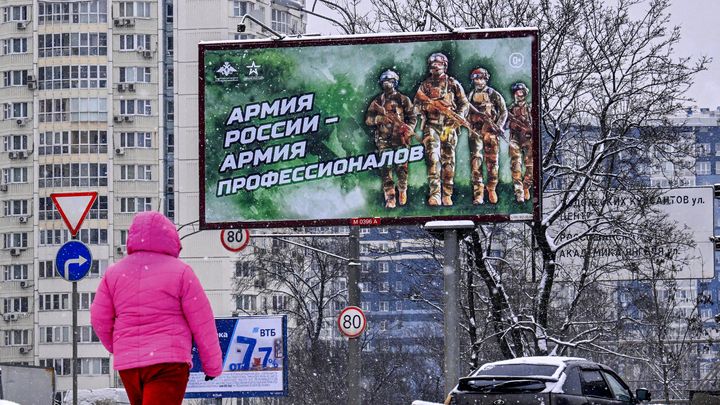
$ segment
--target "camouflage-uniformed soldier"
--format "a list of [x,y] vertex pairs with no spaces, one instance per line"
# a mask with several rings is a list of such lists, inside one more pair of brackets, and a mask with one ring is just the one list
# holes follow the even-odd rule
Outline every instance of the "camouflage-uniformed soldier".
[[[509,120],[510,138],[509,153],[511,160],[511,170],[515,194],[517,202],[523,202],[530,199],[530,189],[533,184],[533,168],[532,119],[530,107],[527,102],[527,98],[529,91],[524,83],[519,82],[512,85],[511,90],[515,101],[509,106]],[[522,177],[522,164],[521,159],[524,155],[525,172],[524,179]]]
[[[381,74],[379,82],[383,92],[373,99],[367,110],[365,122],[372,130],[376,147],[379,152],[390,149],[394,149],[409,145],[417,120],[411,100],[406,96],[397,91],[400,78],[398,74],[390,69]],[[395,208],[397,203],[402,206],[406,204],[407,200],[408,163],[380,168],[386,208]],[[397,175],[397,201],[395,185],[393,178],[393,168]]]
[[[503,129],[507,115],[505,101],[501,94],[488,85],[490,74],[486,69],[480,67],[473,70],[469,76],[474,89],[469,93],[468,98],[471,104],[468,119],[472,126],[473,131],[470,132],[469,140],[471,163],[471,172],[473,188],[473,204],[483,204],[485,187],[487,187],[488,201],[493,204],[497,203],[496,187],[498,183],[498,154],[499,150],[498,135],[502,134]],[[487,173],[487,184],[483,183],[483,160]]]
[[455,160],[455,150],[457,142],[457,129],[461,126],[468,107],[468,101],[461,85],[455,78],[447,75],[448,61],[447,57],[441,53],[433,53],[428,59],[429,75],[420,85],[415,96],[414,102],[417,114],[421,116],[421,127],[423,131],[423,144],[425,148],[429,190],[428,204],[432,206],[444,205],[449,206],[453,205],[452,197],[454,186]]

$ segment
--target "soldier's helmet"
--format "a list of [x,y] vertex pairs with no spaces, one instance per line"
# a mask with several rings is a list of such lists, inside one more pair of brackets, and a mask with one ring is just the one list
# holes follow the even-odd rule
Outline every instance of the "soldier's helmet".
[[521,82],[520,82],[513,84],[511,87],[511,91],[514,95],[515,91],[522,90],[524,93],[526,97],[529,92],[529,90],[525,84]]
[[386,70],[380,75],[379,82],[381,85],[384,81],[388,80],[392,80],[394,83],[394,87],[397,88],[399,84],[400,77],[399,76],[395,71],[391,70]]
[[482,68],[477,68],[472,71],[470,75],[470,79],[471,81],[477,78],[482,78],[486,80],[487,81],[489,81],[490,77],[489,73],[486,69]]
[[448,65],[448,57],[441,53],[434,53],[429,56],[427,63],[430,65],[435,62],[442,62],[444,65],[446,69]]

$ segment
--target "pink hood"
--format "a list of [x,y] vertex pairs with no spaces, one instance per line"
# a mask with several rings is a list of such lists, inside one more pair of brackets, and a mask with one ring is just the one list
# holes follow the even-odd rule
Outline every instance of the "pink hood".
[[107,350],[114,354],[113,364],[116,371],[163,363],[178,362],[192,364],[191,347],[193,339],[198,348],[204,371],[208,376],[218,376],[222,370],[222,358],[212,308],[201,284],[190,266],[178,259],[181,246],[178,234],[172,222],[158,212],[145,212],[136,215],[130,228],[127,243],[129,255],[110,267],[101,281],[91,308],[91,323],[96,333]]

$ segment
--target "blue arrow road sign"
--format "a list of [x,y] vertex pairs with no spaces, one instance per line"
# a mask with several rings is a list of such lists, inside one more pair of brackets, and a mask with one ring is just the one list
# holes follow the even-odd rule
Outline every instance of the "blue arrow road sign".
[[69,281],[78,281],[87,275],[92,265],[92,256],[88,247],[84,243],[74,240],[68,242],[61,246],[56,256],[56,270],[61,277]]

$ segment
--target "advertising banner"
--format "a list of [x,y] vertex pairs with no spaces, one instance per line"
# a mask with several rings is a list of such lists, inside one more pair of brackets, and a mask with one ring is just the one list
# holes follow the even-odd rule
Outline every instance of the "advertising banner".
[[287,323],[285,314],[277,316],[251,316],[236,318],[220,318],[215,320],[223,356],[223,373],[212,381],[204,381],[204,375],[197,348],[193,345],[193,365],[184,398],[260,397],[286,396],[288,388],[287,339]]
[[[664,188],[650,198],[641,193],[614,191],[612,197],[606,198],[603,192],[591,193],[580,199],[548,230],[556,245],[564,245],[558,251],[556,260],[561,269],[561,277],[574,278],[578,269],[585,267],[604,273],[601,278],[611,280],[631,280],[658,271],[658,259],[665,259],[666,263],[674,262],[677,271],[672,274],[675,279],[708,279],[714,276],[714,246],[710,238],[713,234],[713,187]],[[679,231],[687,234],[689,239],[672,237],[676,235],[626,235],[616,225],[610,228],[609,224],[632,220],[638,222],[644,220],[641,207],[659,211],[653,217],[662,216],[664,221],[674,225]],[[550,211],[556,207],[559,197],[548,196],[544,202],[543,209]],[[597,215],[603,209],[604,215]]]
[[200,163],[200,225],[204,229],[356,224],[358,219],[374,219],[373,224],[422,223],[429,220],[468,219],[478,221],[530,220],[539,218],[538,65],[538,32],[534,29],[460,32],[200,43],[199,47]]

